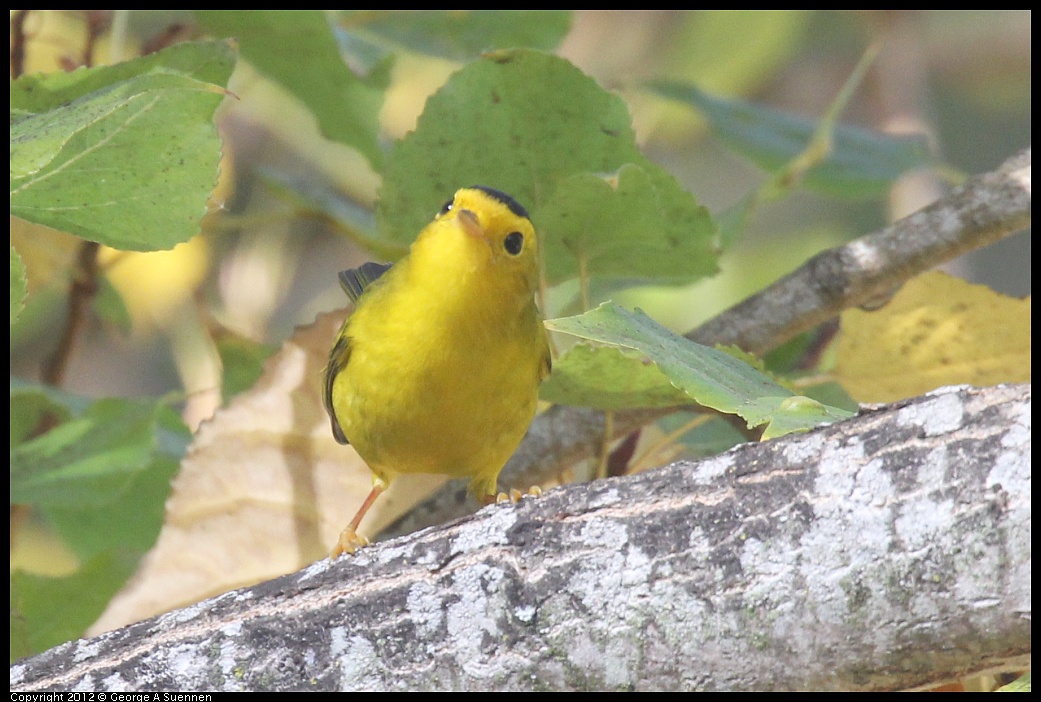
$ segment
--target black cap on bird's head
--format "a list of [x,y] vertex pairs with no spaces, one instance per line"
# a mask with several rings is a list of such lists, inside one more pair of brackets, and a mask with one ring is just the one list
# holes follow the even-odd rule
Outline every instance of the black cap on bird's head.
[[470,189],[481,191],[505,205],[513,214],[530,220],[530,216],[524,207],[517,202],[513,197],[502,191],[482,185],[473,185]]

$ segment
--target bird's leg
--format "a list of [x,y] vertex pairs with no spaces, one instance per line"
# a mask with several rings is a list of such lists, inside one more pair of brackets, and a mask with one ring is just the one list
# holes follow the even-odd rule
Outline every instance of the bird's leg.
[[364,516],[381,493],[386,489],[385,485],[376,484],[373,488],[351,521],[341,533],[337,542],[331,551],[330,558],[335,559],[344,553],[353,554],[359,548],[369,544],[368,539],[358,534],[357,529]]

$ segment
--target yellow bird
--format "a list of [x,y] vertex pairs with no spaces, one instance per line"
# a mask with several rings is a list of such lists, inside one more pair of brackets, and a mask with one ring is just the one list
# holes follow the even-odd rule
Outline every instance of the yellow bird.
[[537,237],[526,210],[510,196],[492,188],[475,186],[458,190],[413,242],[409,254],[392,266],[372,263],[339,274],[342,287],[357,305],[338,333],[327,367],[324,400],[337,441],[352,444],[373,473],[373,488],[331,552],[333,559],[368,542],[356,532],[365,513],[398,473],[433,473],[470,478],[470,489],[480,498],[495,500],[499,473],[520,442],[535,413],[539,384],[551,369],[548,338],[535,302],[539,265]]

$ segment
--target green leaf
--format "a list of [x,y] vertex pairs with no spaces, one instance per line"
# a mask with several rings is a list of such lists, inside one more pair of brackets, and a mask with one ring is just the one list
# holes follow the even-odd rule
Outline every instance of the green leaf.
[[[816,121],[745,101],[724,99],[710,95],[692,86],[677,83],[661,82],[649,86],[658,95],[686,103],[702,112],[720,139],[736,152],[743,155],[768,172],[780,169],[804,150],[818,128]],[[921,135],[900,136],[884,134],[846,125],[837,125],[833,136],[832,149],[823,162],[808,171],[803,182],[807,187],[832,196],[853,197],[877,197],[885,194],[895,180],[908,171],[929,164],[930,158],[926,138]]]
[[140,558],[155,544],[165,516],[165,502],[169,495],[171,482],[179,467],[179,462],[168,458],[157,458],[133,475],[121,493],[119,505],[100,509],[95,506],[83,509],[68,507],[46,507],[41,510],[69,548],[81,558],[93,557],[117,545]]
[[[155,451],[150,462],[129,476],[129,480],[121,487],[118,503],[106,505],[85,503],[82,507],[50,505],[42,506],[41,511],[72,551],[84,561],[117,547],[129,555],[143,556],[155,544],[165,516],[165,504],[170,492],[172,480],[179,468],[179,455],[174,456]],[[174,415],[178,426],[167,423],[172,437],[178,437],[186,444],[190,437],[187,430]]]
[[97,293],[92,300],[93,309],[100,319],[113,325],[123,333],[129,333],[133,327],[133,320],[122,296],[107,276],[100,277]]
[[566,60],[529,50],[502,51],[471,63],[456,73],[429,99],[415,129],[398,142],[388,158],[376,213],[382,233],[394,241],[410,243],[456,189],[476,184],[499,188],[509,193],[531,211],[536,211],[562,179],[579,172],[611,173],[626,163],[644,160],[636,147],[627,106],[618,96],[608,93]]
[[[11,381],[11,467],[12,503],[33,504],[84,565],[73,576],[54,578],[11,572],[11,656],[30,654],[82,635],[134,571],[141,557],[153,546],[162,524],[171,480],[192,437],[175,412],[160,403],[109,399],[94,401],[45,387]],[[55,427],[40,434],[48,426]]]
[[114,594],[119,590],[136,568],[137,560],[113,550],[91,560],[73,574],[65,577],[47,577],[12,570],[10,576],[10,660],[41,652],[59,644],[81,637],[89,626],[99,617]]
[[53,398],[32,386],[21,386],[12,378],[10,397],[10,449],[31,439],[34,432],[38,432],[41,423],[47,418],[55,422],[64,422],[73,414],[66,404]]
[[[659,402],[647,402],[647,398],[668,399],[661,390],[662,382],[654,384],[645,369],[652,364],[664,380],[683,393],[673,404],[677,406],[693,402],[719,411],[741,416],[750,428],[765,424],[764,439],[795,431],[804,431],[820,424],[849,417],[851,413],[826,406],[812,399],[799,396],[775,383],[763,373],[723,351],[694,343],[665,329],[641,312],[631,313],[611,303],[606,303],[580,316],[547,321],[547,328],[611,347],[638,352],[603,355],[595,367],[588,364],[589,352],[573,349],[555,362],[552,376],[542,385],[542,399],[562,404],[580,404],[567,395],[566,390],[587,406],[615,408],[626,390],[629,376],[641,378],[638,387],[644,394],[634,395],[629,407],[662,406]],[[572,368],[571,356],[577,353],[576,366]]]
[[1031,692],[1031,673],[1027,672],[1012,682],[997,689],[997,692]]
[[[815,427],[849,418],[857,413],[826,405],[817,400],[806,396],[796,395],[782,400],[777,405],[772,397],[760,398],[757,402],[749,403],[749,407],[756,407],[763,417],[769,417],[771,421],[761,437],[765,440],[792,433],[806,431]],[[741,412],[737,413],[743,417],[746,416]]]
[[324,12],[317,10],[198,10],[196,14],[201,25],[213,34],[236,38],[242,56],[260,71],[299,99],[314,113],[323,134],[329,138],[355,148],[376,167],[383,158],[377,142],[379,112],[383,98],[383,76],[364,81],[350,70],[340,55],[336,39]]
[[503,48],[522,47],[551,51],[557,47],[570,28],[572,12],[568,10],[427,10],[401,11],[355,10],[340,13],[341,25],[348,32],[377,43],[392,47],[453,60],[466,60],[486,51]]
[[278,347],[259,343],[251,339],[228,332],[219,335],[216,340],[217,349],[222,365],[222,394],[225,401],[234,395],[251,388],[261,376],[266,359],[276,351]]
[[724,250],[729,249],[745,230],[752,211],[755,207],[757,198],[754,191],[742,197],[739,201],[716,213],[715,217],[719,228],[720,245]]
[[539,222],[546,242],[545,273],[548,284],[556,284],[587,271],[602,277],[629,278],[681,283],[716,272],[717,251],[713,247],[714,225],[705,208],[690,207],[690,196],[670,181],[672,177],[654,166],[626,164],[614,176],[606,177],[588,173],[570,176],[541,210]]
[[256,173],[259,179],[277,195],[292,205],[302,214],[326,220],[330,225],[347,234],[372,254],[383,260],[395,260],[407,253],[407,245],[389,243],[375,236],[376,223],[371,204],[356,202],[347,198],[344,193],[332,187],[270,168],[258,167]]
[[803,36],[807,27],[813,20],[813,12],[804,10],[700,10],[696,12],[677,13],[669,19],[669,30],[659,51],[663,74],[669,78],[698,85],[707,90],[740,93],[752,90],[778,73],[805,44]]
[[[579,272],[578,255],[567,252],[568,243],[579,245],[590,255],[585,272],[589,277],[619,275],[628,259],[640,252],[640,275],[663,275],[666,281],[692,280],[715,268],[714,226],[705,210],[664,171],[644,157],[637,147],[626,104],[564,59],[524,49],[497,52],[472,63],[453,75],[428,102],[415,130],[402,139],[389,155],[377,210],[381,235],[394,242],[410,243],[457,188],[478,184],[503,189],[528,208],[545,248],[564,257],[550,269],[552,283]],[[602,208],[607,206],[623,220],[611,224],[612,249],[596,246],[597,233],[587,222],[603,223]],[[617,190],[609,183],[618,178]],[[611,198],[606,206],[599,197]],[[671,223],[662,230],[663,219]]]
[[104,399],[94,403],[84,412],[25,442],[12,447],[10,456],[11,504],[70,507],[105,507],[118,500],[137,473],[146,468],[152,457],[158,405],[154,402]]
[[58,73],[28,75],[11,82],[11,214],[117,248],[147,251],[170,248],[196,234],[207,198],[215,185],[221,145],[212,118],[222,99],[235,59],[223,43],[186,43],[122,64]]
[[721,416],[708,417],[703,413],[699,413],[680,410],[662,417],[657,423],[660,430],[667,436],[697,418],[701,419],[694,428],[677,437],[676,442],[683,445],[683,457],[698,459],[717,455],[739,444],[747,442],[747,438],[736,427]]
[[27,284],[26,269],[21,259],[12,244],[10,254],[11,261],[10,282],[10,294],[11,298],[10,319],[11,326],[13,325],[23,309],[25,300],[27,296]]
[[[627,348],[578,344],[554,362],[552,373],[539,389],[541,399],[558,404],[593,407],[604,410],[620,410],[638,407],[673,407],[691,404],[688,394],[675,386],[661,370],[641,353]],[[553,320],[546,325],[555,329],[557,320]]]

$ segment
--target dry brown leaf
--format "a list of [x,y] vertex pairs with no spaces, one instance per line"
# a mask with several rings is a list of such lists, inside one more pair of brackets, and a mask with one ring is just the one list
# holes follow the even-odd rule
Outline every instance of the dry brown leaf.
[[[173,485],[159,539],[127,586],[117,595],[90,631],[92,635],[299,569],[328,555],[330,547],[371,488],[371,473],[352,448],[335,442],[320,394],[327,355],[345,312],[321,314],[312,325],[300,328],[268,362],[256,387],[237,397],[198,430]],[[410,475],[398,480],[370,511],[360,531],[373,535],[443,483],[442,476]]]
[[975,285],[940,272],[929,272],[912,279],[883,307],[876,311],[848,310],[842,314],[842,328],[834,373],[836,378],[855,399],[861,402],[889,402],[918,395],[945,385],[964,384],[987,386],[1002,383],[1029,382],[1031,375],[1031,298],[1017,299],[1002,295],[983,285]]

